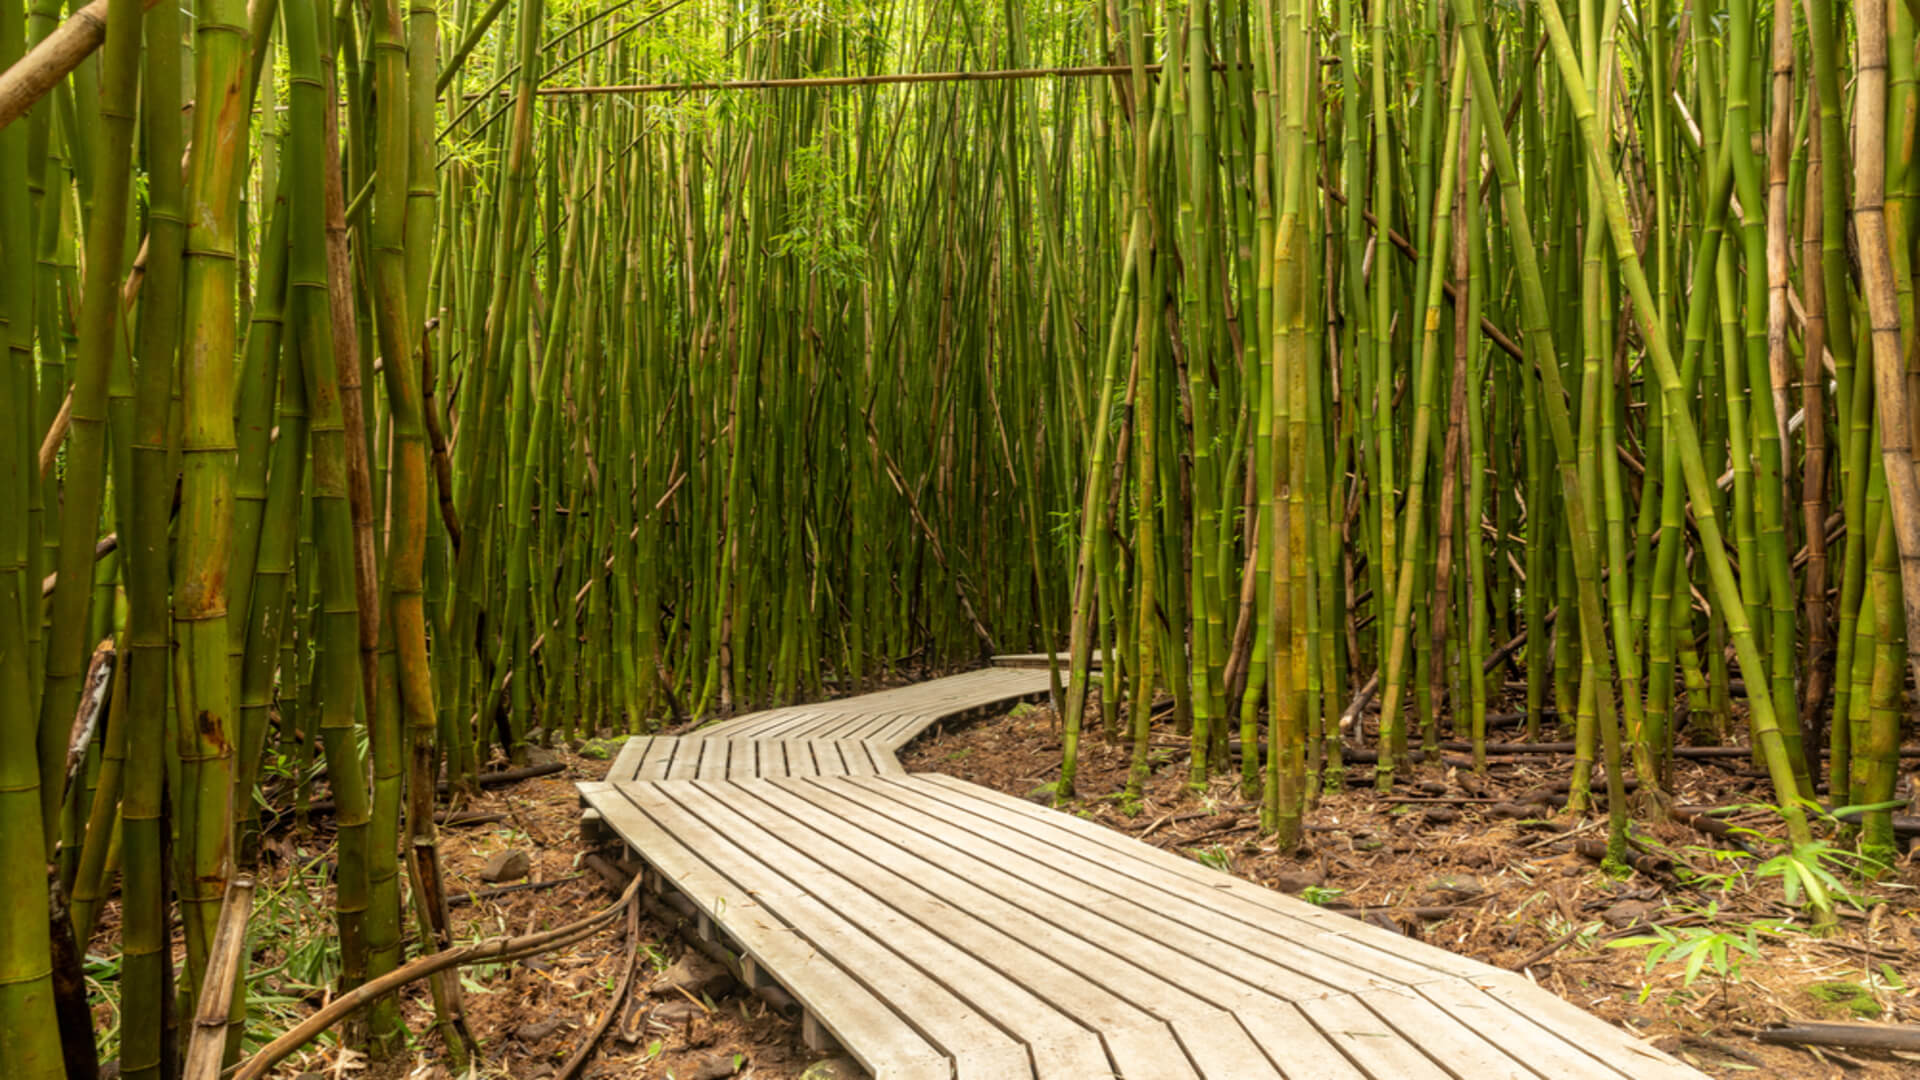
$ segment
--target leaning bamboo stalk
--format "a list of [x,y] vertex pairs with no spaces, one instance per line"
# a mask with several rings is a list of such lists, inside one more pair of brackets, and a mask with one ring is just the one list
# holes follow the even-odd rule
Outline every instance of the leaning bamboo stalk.
[[1900,561],[1901,592],[1908,629],[1908,666],[1920,674],[1920,639],[1910,629],[1920,625],[1920,476],[1916,476],[1911,437],[1911,403],[1908,396],[1899,307],[1885,217],[1886,182],[1887,34],[1885,5],[1867,2],[1857,9],[1856,107],[1854,152],[1855,178],[1853,216],[1861,250],[1861,289],[1869,309],[1881,451],[1887,476],[1888,500]]
[[229,881],[208,958],[205,984],[197,1000],[191,1033],[181,1073],[184,1080],[218,1080],[229,1034],[236,987],[243,969],[243,957],[247,941],[247,925],[254,889],[253,877],[241,874]]
[[[110,0],[94,0],[74,12],[19,60],[0,72],[0,130],[26,113],[43,97],[101,46],[108,34]],[[160,0],[141,0],[142,9],[152,9]]]

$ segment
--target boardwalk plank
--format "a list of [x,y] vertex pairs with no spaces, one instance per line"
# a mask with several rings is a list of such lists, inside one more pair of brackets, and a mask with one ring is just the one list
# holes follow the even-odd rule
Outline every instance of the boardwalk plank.
[[935,773],[908,777],[893,752],[942,720],[1048,693],[1045,668],[999,667],[834,702],[749,714],[684,737],[629,739],[609,770],[609,782],[579,784],[582,800],[771,975],[877,1077],[1247,1077],[1299,1080],[1574,1080],[1700,1080],[1702,1075],[1522,978],[1317,908],[1069,816]]
[[702,760],[704,745],[709,739],[684,739],[678,741],[673,758],[669,763],[662,780],[684,780],[696,778]]
[[1590,1013],[1539,987],[1520,975],[1489,967],[1469,981],[1486,993],[1524,1015],[1552,1025],[1563,1036],[1593,1050],[1606,1053],[1610,1061],[1620,1055],[1619,1069],[1638,1080],[1698,1080],[1700,1074]]
[[1603,1059],[1588,1053],[1582,1045],[1549,1031],[1504,1003],[1467,983],[1447,981],[1420,986],[1417,991],[1446,1014],[1518,1056],[1547,1080],[1585,1080],[1590,1077],[1631,1077]]
[[713,917],[722,918],[735,938],[765,969],[778,972],[789,990],[877,1080],[951,1080],[951,1061],[861,981],[854,978],[770,911],[764,910],[751,893],[721,873],[641,809],[629,796],[632,788],[616,791],[610,790],[595,802],[609,823],[645,854],[648,861]]
[[660,779],[665,777],[668,766],[682,740],[674,737],[654,737],[646,740],[647,744],[643,757],[636,769],[636,779]]
[[[1070,857],[1126,878],[1153,891],[1154,904],[1188,902],[1233,920],[1232,933],[1270,934],[1385,979],[1404,984],[1422,982],[1452,974],[1405,958],[1413,950],[1439,951],[1342,916],[1332,916],[1304,902],[1281,896],[1304,911],[1298,913],[1257,904],[1240,886],[1259,887],[1141,843],[1108,847],[1099,833],[1119,834],[1089,822],[1044,810],[1019,800],[984,797],[997,794],[936,774],[919,774],[881,781],[900,791],[914,791],[945,803],[956,812],[976,816],[1030,837],[1036,853],[1044,853],[1049,860]],[[1355,938],[1340,922],[1329,926],[1317,920],[1322,915],[1387,938],[1386,946]]]
[[[760,905],[774,912],[816,947],[834,956],[847,970],[882,993],[952,1059],[958,1080],[1006,1080],[1031,1073],[1025,1049],[951,990],[927,974],[868,930],[865,921],[848,917],[811,891],[827,884],[823,878],[809,878],[804,885],[759,856],[766,855],[793,871],[804,856],[786,856],[765,848],[758,856],[741,845],[752,840],[717,823],[737,824],[737,816],[728,815],[695,784],[661,784],[631,793],[639,807],[742,883]],[[725,913],[708,913],[719,920]]]
[[[1357,1067],[1375,1080],[1457,1080],[1405,1038],[1354,996],[1341,996],[1302,1002],[1299,1007],[1314,1025]],[[1473,1077],[1463,1077],[1458,1080],[1479,1080]]]
[[644,738],[628,738],[622,744],[610,765],[607,774],[608,780],[630,780],[636,777],[647,746],[652,740]]
[[982,928],[988,947],[972,951],[928,926],[961,923],[962,911],[894,880],[882,888],[872,887],[884,874],[858,852],[826,839],[751,794],[770,786],[720,787],[701,784],[683,798],[686,804],[748,851],[881,940],[978,1011],[1034,1048],[1036,1071],[1045,1076],[1072,1078],[1107,1071],[1108,1065],[1096,1036],[1049,1002],[981,960],[980,955],[1022,946],[1003,932]]
[[781,744],[785,751],[789,776],[809,776],[818,775],[819,770],[814,760],[811,744],[803,741],[793,740],[783,740]]
[[841,757],[837,744],[829,741],[809,740],[807,744],[811,750],[816,768],[816,775],[825,776],[847,776],[848,771]]
[[[1450,1073],[1473,1080],[1537,1080],[1538,1074],[1528,1069],[1470,1027],[1459,1022],[1410,989],[1387,989],[1363,993],[1358,997],[1409,1042],[1413,1043]],[[1595,1077],[1610,1075],[1605,1071],[1597,1069],[1587,1074]]]
[[[992,883],[978,877],[978,865],[940,862],[893,842],[900,834],[885,835],[875,827],[877,815],[821,797],[826,785],[792,781],[762,784],[741,793],[763,806],[754,816],[785,835],[791,843],[834,852],[836,868],[914,916],[927,927],[1028,988],[1055,1007],[1102,1031],[1151,1027],[1156,1018],[1131,999],[1186,996],[1150,969],[1089,944],[1072,930],[1040,917],[1003,895],[988,890]],[[1236,1076],[1272,1075],[1249,1042],[1233,1061]],[[1196,1000],[1171,1012],[1188,1020],[1219,1022],[1219,1012]],[[1152,1063],[1160,1069],[1176,1068],[1176,1062],[1165,1059]],[[1053,914],[1070,920],[1075,916],[1062,905]],[[1170,1041],[1161,1048],[1171,1054]]]
[[[1166,974],[1222,966],[1243,976],[1243,986],[1222,991],[1220,997],[1233,997],[1254,985],[1292,1000],[1389,985],[1359,969],[1275,938],[1261,943],[1264,956],[1248,953],[1246,945],[1207,933],[1211,914],[1206,908],[1187,908],[1188,919],[1126,897],[1127,880],[1085,865],[1072,855],[1040,861],[1014,848],[1021,836],[999,830],[991,823],[979,823],[979,831],[970,831],[961,821],[941,818],[941,804],[911,793],[897,793],[889,786],[868,789],[878,799],[859,816],[864,826],[890,838],[905,836],[909,846],[924,848],[930,861],[959,868],[969,880],[996,882],[1003,894],[1020,896],[1024,905],[1073,924],[1079,932],[1097,934],[1108,949],[1120,955],[1138,956]],[[808,787],[808,795],[823,800],[845,793],[836,789]],[[1077,911],[1102,915],[1098,924],[1074,916]],[[916,842],[908,828],[922,834]]]

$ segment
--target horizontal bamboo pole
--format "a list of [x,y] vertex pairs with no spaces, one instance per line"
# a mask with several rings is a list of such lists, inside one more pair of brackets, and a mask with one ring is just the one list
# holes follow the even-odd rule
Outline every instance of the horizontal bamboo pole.
[[[1134,69],[1127,65],[1094,65],[1090,66],[903,73],[856,76],[811,77],[694,82],[674,82],[538,88],[535,93],[545,96],[582,96],[684,92],[864,86],[895,84],[1002,81],[1059,77],[1095,77],[1129,75]],[[1148,73],[1159,73],[1164,64],[1143,65]],[[1221,61],[1211,65],[1213,71],[1224,71],[1229,66]],[[481,93],[462,95],[466,100],[489,95]],[[503,88],[497,96],[508,96],[512,91]]]

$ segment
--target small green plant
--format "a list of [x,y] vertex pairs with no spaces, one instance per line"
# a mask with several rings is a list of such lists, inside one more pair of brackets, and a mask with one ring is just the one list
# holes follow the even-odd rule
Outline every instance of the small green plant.
[[1231,854],[1223,847],[1217,844],[1202,848],[1188,849],[1188,854],[1203,865],[1225,873],[1233,873]]
[[1300,892],[1300,897],[1307,902],[1319,906],[1326,906],[1336,901],[1345,893],[1344,889],[1338,887],[1318,885],[1308,885]]
[[[1710,922],[1704,926],[1682,927],[1654,926],[1652,934],[1626,937],[1609,942],[1608,948],[1647,948],[1645,971],[1649,974],[1663,964],[1682,964],[1682,987],[1691,988],[1701,975],[1710,970],[1719,980],[1723,1006],[1730,984],[1740,981],[1744,961],[1759,958],[1758,938],[1761,932],[1778,933],[1779,926],[1768,919],[1735,927],[1718,928]],[[1710,920],[1717,910],[1717,905],[1709,905],[1705,913]]]
[[1786,903],[1799,907],[1803,893],[1809,904],[1817,910],[1829,910],[1836,901],[1863,910],[1869,903],[1868,899],[1849,890],[1839,874],[1863,874],[1864,860],[1858,854],[1835,847],[1825,840],[1816,840],[1794,847],[1760,864],[1754,871],[1759,877],[1780,877]]

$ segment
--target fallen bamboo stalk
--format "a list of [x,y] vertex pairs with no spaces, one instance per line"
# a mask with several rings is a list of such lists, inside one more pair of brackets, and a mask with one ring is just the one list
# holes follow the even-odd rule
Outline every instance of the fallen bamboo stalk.
[[523,882],[474,891],[453,893],[448,896],[448,907],[456,907],[480,902],[515,893],[542,890],[579,880],[584,877],[583,872],[539,881]]
[[1881,1024],[1805,1021],[1761,1030],[1754,1035],[1759,1041],[1774,1044],[1796,1044],[1847,1048],[1920,1052],[1920,1025],[1885,1025]]
[[402,986],[452,968],[520,958],[566,946],[595,933],[628,909],[637,893],[637,878],[613,905],[583,919],[547,931],[518,937],[498,937],[425,956],[354,988],[262,1048],[233,1071],[231,1080],[258,1080],[281,1061],[342,1020]]
[[574,1080],[605,1034],[615,1017],[619,1015],[630,994],[640,965],[638,959],[639,905],[629,904],[625,950],[627,961],[623,978],[600,1018],[558,1072],[558,1080]]
[[[480,773],[478,782],[481,789],[502,786],[520,781],[558,773],[565,771],[566,765],[560,762],[542,764]],[[333,800],[319,800],[308,806],[308,815],[323,815],[333,813],[336,808]],[[440,782],[436,789],[439,794],[449,794],[452,788],[445,782]],[[277,813],[277,817],[291,816],[291,810]],[[466,822],[476,824],[481,822]]]

